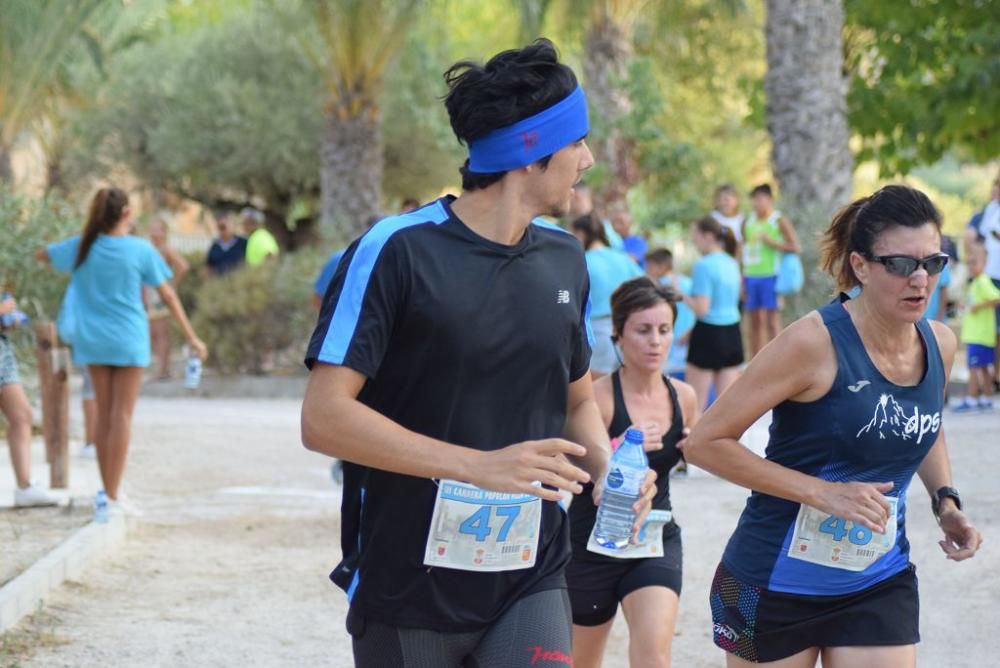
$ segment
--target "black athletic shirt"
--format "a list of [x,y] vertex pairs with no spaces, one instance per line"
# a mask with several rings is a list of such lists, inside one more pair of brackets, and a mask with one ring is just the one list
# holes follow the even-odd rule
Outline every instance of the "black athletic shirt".
[[[449,196],[408,213],[380,221],[347,249],[327,290],[318,323],[307,352],[306,363],[310,368],[317,362],[350,367],[368,377],[358,400],[410,430],[451,443],[489,452],[521,441],[561,436],[567,415],[568,385],[588,372],[590,357],[588,279],[582,247],[574,237],[555,226],[536,220],[516,245],[506,246],[478,236],[452,213]],[[562,572],[570,554],[566,513],[554,502],[543,502],[539,553],[534,568],[497,573],[479,573],[423,566],[423,555],[437,488],[431,480],[345,464],[341,525],[343,559],[330,578],[347,591],[354,613],[395,626],[451,631],[479,630],[498,618],[510,604],[529,593],[566,586]]]
[[[672,408],[672,423],[662,438],[663,447],[659,450],[647,452],[650,468],[657,472],[657,491],[652,504],[654,510],[671,510],[669,487],[669,472],[680,460],[681,454],[677,446],[683,435],[683,417],[675,387],[665,375],[663,380],[668,390]],[[591,552],[586,549],[590,534],[596,520],[597,508],[592,501],[593,483],[588,483],[570,506],[571,539],[574,558],[590,561],[605,561],[621,563],[620,559]],[[608,433],[613,438],[621,436],[632,424],[624,399],[618,370],[612,374],[614,410]],[[663,535],[665,540],[676,532],[676,526],[672,521],[664,529]]]

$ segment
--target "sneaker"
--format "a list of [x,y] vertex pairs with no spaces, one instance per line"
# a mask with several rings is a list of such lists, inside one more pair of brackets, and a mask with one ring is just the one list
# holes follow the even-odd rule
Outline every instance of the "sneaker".
[[980,397],[978,404],[978,408],[981,410],[988,411],[993,409],[994,407],[993,401],[989,398],[985,397]]
[[953,406],[953,411],[956,413],[967,413],[979,408],[978,403],[967,397]]
[[58,504],[61,499],[59,496],[34,484],[30,484],[25,489],[16,488],[14,494],[14,507],[32,507],[53,506]]
[[79,453],[80,458],[92,460],[96,460],[97,456],[97,451],[95,443],[86,443],[80,448]]

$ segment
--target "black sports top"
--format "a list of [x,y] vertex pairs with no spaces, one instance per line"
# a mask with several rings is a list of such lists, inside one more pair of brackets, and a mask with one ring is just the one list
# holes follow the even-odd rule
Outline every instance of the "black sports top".
[[[657,491],[652,504],[654,510],[671,510],[669,487],[669,471],[680,461],[681,453],[677,446],[682,437],[683,429],[683,417],[675,387],[665,375],[663,380],[668,390],[672,407],[672,423],[662,439],[663,449],[647,453],[650,468],[657,472]],[[570,506],[570,529],[574,558],[585,558],[589,561],[620,561],[613,558],[587,551],[586,546],[596,518],[597,508],[592,501],[593,483],[588,483]],[[612,374],[614,410],[608,433],[613,438],[619,436],[633,424],[625,404],[618,370]],[[671,535],[671,531],[665,527],[664,537]]]

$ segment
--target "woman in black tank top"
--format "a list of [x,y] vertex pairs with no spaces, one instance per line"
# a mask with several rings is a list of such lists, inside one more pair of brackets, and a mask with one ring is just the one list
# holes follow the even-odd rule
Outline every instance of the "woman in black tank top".
[[[643,277],[624,282],[612,296],[613,338],[619,349],[621,368],[595,382],[595,397],[611,439],[619,438],[631,425],[643,429],[650,468],[657,472],[657,490],[652,509],[670,512],[669,473],[681,458],[681,442],[697,415],[697,397],[690,385],[665,378],[660,371],[672,343],[677,297],[671,289]],[[597,516],[588,485],[574,500],[569,511],[573,558],[566,571],[574,621],[574,666],[600,666],[604,647],[620,602],[630,628],[630,657],[641,657],[647,666],[652,658],[657,666],[669,666],[671,642],[678,609],[681,580],[681,552],[680,529],[671,518],[663,527],[663,555],[645,558],[618,558],[590,552],[586,547]]]

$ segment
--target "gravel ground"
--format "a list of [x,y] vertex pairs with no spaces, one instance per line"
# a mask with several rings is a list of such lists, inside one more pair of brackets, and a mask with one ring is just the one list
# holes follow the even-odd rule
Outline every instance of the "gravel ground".
[[[43,611],[0,640],[0,666],[248,666],[351,665],[349,638],[343,629],[346,600],[325,577],[338,558],[338,496],[329,482],[327,459],[304,450],[298,443],[298,402],[293,400],[143,399],[137,409],[134,446],[127,479],[130,497],[146,512],[141,525],[118,553],[90,569],[81,581],[66,584]],[[919,481],[911,489],[908,533],[921,580],[923,641],[918,650],[919,666],[954,668],[991,665],[994,659],[990,637],[1000,597],[1000,559],[991,545],[999,519],[1000,489],[993,481],[1000,466],[1000,413],[946,418],[956,479],[972,516],[988,541],[976,559],[961,564],[947,563],[937,544],[939,536]],[[673,665],[693,668],[724,665],[723,655],[711,643],[707,596],[712,574],[746,496],[744,491],[702,473],[674,482],[675,513],[684,528],[685,580]],[[604,665],[627,665],[627,631],[618,620]]]

